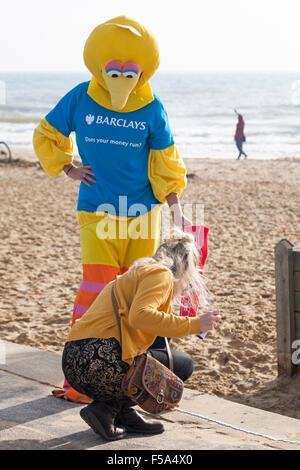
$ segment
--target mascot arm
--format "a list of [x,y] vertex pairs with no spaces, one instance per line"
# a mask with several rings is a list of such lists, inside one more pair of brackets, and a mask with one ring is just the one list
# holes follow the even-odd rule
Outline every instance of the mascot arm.
[[150,149],[148,168],[148,176],[151,183],[154,195],[162,203],[166,201],[166,196],[172,192],[177,193],[179,197],[186,185],[186,169],[183,161],[179,155],[176,146],[174,145],[162,150],[158,150]]
[[43,118],[35,130],[33,137],[33,145],[42,167],[49,176],[54,177],[62,173],[65,165],[72,163],[73,157],[73,143],[71,138],[65,136],[58,131]]

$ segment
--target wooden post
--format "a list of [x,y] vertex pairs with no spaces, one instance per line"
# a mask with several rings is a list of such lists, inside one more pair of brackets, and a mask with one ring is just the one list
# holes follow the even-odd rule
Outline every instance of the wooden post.
[[[297,340],[300,340],[300,247],[294,247],[293,250],[293,260],[294,282],[294,300],[295,306],[294,304],[295,312],[295,336]],[[300,369],[299,367],[299,371],[300,373]]]
[[292,344],[296,337],[296,332],[294,286],[294,260],[293,245],[287,240],[283,239],[275,246],[275,271],[276,293],[277,328],[278,375],[285,375],[292,376],[296,370],[296,365],[292,363],[292,355],[293,353]]

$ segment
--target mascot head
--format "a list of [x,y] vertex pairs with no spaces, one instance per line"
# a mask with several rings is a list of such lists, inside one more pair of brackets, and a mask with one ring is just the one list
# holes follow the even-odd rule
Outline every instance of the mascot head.
[[119,16],[104,23],[96,27],[87,39],[84,49],[84,63],[92,74],[98,85],[108,91],[110,98],[112,108],[118,110],[124,109],[129,98],[133,94],[143,96],[143,88],[147,87],[148,82],[150,78],[155,72],[159,65],[159,51],[158,44],[152,33],[144,26],[132,19],[123,16]]

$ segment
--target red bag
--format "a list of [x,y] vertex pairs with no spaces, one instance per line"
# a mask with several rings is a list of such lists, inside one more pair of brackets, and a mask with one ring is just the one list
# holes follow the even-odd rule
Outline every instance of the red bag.
[[[196,245],[200,255],[200,268],[203,269],[208,255],[207,240],[209,229],[208,227],[201,225],[198,226],[192,225],[190,226],[185,226],[184,231],[191,233],[194,235]],[[190,297],[182,296],[180,310],[179,315],[182,316],[196,317],[198,309],[200,292],[193,292]]]

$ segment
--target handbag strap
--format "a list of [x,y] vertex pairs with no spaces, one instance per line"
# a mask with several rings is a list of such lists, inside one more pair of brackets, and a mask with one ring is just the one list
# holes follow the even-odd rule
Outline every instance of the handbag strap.
[[[111,294],[112,302],[119,329],[120,335],[120,343],[122,348],[122,341],[121,326],[120,319],[118,311],[118,306],[116,298],[114,292],[114,286],[116,282],[116,280],[115,280],[112,285]],[[169,364],[169,368],[173,373],[173,359],[170,347],[167,338],[165,338],[166,348],[168,356]]]
[[168,340],[169,339],[165,338],[167,354],[168,354],[169,365],[169,369],[173,372],[174,371],[173,366],[173,359],[171,351]]
[[112,285],[111,295],[112,301],[113,306],[119,329],[120,335],[120,344],[122,348],[122,339],[121,328],[120,319],[118,311],[118,306],[116,298],[114,292],[114,286],[116,282],[115,280]]

